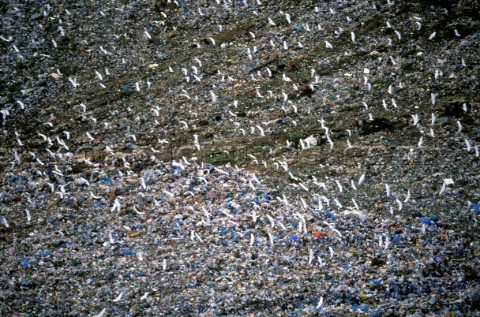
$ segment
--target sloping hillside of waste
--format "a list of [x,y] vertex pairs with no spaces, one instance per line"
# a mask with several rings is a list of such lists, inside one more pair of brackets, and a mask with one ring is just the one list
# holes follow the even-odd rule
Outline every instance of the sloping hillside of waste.
[[2,125],[0,136],[0,315],[5,316],[251,316],[475,316],[480,314],[479,280],[480,146],[479,86],[480,6],[478,1],[418,1],[214,0],[11,1],[0,3],[0,109]]

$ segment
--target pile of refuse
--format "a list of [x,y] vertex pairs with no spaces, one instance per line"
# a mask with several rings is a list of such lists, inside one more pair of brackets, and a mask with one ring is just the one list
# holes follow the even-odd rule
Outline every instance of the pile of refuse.
[[0,115],[0,281],[0,315],[10,316],[160,316],[312,316],[476,316],[480,310],[478,217],[480,212],[480,114],[478,109],[480,25],[477,1],[327,1],[207,0],[53,1],[0,3]]
[[[286,196],[280,189],[269,186],[270,179],[232,166],[219,167],[188,162],[160,163],[141,169],[141,160],[132,155],[122,168],[89,167],[81,173],[72,173],[72,165],[59,165],[42,171],[31,167],[16,174],[9,172],[3,174],[2,210],[2,301],[10,304],[1,307],[4,315],[26,314],[50,315],[68,311],[72,315],[100,314],[104,309],[111,315],[152,314],[175,315],[209,313],[214,315],[283,314],[305,315],[317,312],[344,315],[363,312],[372,316],[403,314],[414,315],[456,313],[461,315],[478,308],[478,266],[479,244],[472,234],[447,229],[452,215],[437,215],[432,211],[414,211],[409,217],[383,214],[377,210],[340,209],[329,202],[331,183],[321,195],[306,197],[299,191]],[[358,188],[373,185],[357,181]],[[480,206],[475,204],[475,214],[480,213]],[[310,181],[301,186],[316,186]]]

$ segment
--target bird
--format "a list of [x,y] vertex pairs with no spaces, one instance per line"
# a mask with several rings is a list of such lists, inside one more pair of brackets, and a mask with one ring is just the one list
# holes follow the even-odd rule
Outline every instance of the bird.
[[96,74],[100,81],[104,80],[103,79],[103,76],[97,71],[95,71]]
[[290,23],[291,25],[291,17],[289,13],[285,13],[285,17],[289,25]]
[[76,78],[69,78],[69,80],[73,86],[75,88],[79,86],[79,85]]
[[114,302],[119,302],[122,298],[124,294],[122,291],[113,301]]
[[180,121],[178,122],[182,124],[184,129],[188,129],[189,127],[187,122],[185,121]]
[[217,101],[217,97],[215,93],[212,91],[210,91],[210,95],[211,95],[212,102],[216,102]]
[[326,48],[333,49],[333,47],[331,43],[327,41],[325,41]]
[[419,121],[419,115],[417,114],[413,115],[411,115],[413,119],[413,125],[416,126],[417,126],[417,125]]

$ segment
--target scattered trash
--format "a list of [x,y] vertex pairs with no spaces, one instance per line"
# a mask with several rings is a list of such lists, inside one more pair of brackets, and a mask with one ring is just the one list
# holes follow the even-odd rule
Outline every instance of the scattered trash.
[[106,316],[114,315],[343,316],[474,316],[479,310],[478,289],[479,251],[477,222],[480,213],[479,170],[478,48],[479,36],[475,2],[451,5],[446,2],[314,1],[313,7],[294,1],[142,1],[119,2],[95,1],[70,4],[40,1],[26,5],[14,1],[1,6],[2,92],[0,96],[0,243],[2,256],[0,316],[48,316],[57,315]]

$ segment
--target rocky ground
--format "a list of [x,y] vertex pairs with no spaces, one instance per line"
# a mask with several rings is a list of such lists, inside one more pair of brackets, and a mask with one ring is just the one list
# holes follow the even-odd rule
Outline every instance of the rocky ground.
[[173,315],[416,316],[476,316],[480,314],[478,220],[480,209],[479,145],[480,141],[479,88],[480,5],[478,1],[230,1],[151,1],[12,1],[1,3],[0,142],[0,229],[1,263],[0,312],[4,316]]

